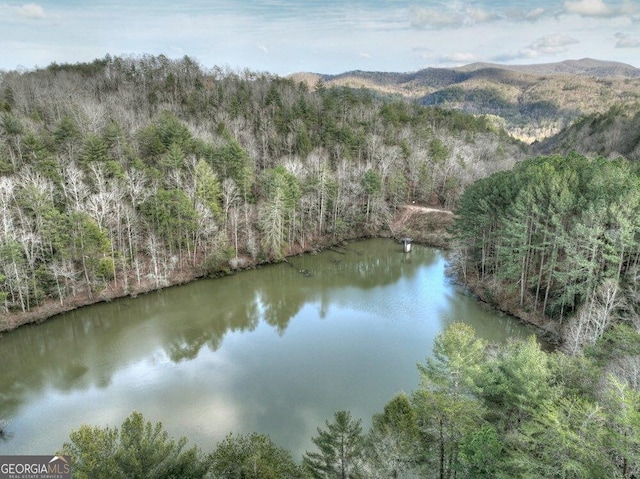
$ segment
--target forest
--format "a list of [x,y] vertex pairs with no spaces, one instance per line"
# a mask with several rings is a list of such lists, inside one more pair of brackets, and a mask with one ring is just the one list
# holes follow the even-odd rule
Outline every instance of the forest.
[[160,423],[153,425],[135,412],[118,428],[81,425],[59,451],[74,456],[74,477],[353,478],[631,478],[640,476],[640,233],[640,171],[637,163],[614,153],[607,157],[569,153],[532,156],[530,147],[508,136],[491,115],[472,115],[418,104],[363,89],[309,85],[266,73],[202,67],[190,57],[143,56],[107,57],[83,64],[54,64],[38,70],[0,72],[0,331],[84,304],[147,291],[207,275],[222,274],[358,237],[391,234],[392,215],[406,203],[433,206],[455,212],[449,255],[451,273],[485,301],[551,331],[561,343],[558,352],[543,352],[534,338],[499,346],[480,340],[468,326],[456,323],[436,338],[432,356],[418,366],[421,382],[416,391],[396,396],[372,421],[369,432],[347,411],[337,411],[312,440],[318,450],[307,452],[300,463],[262,434],[230,435],[210,452],[186,447],[187,440],[170,438]]
[[206,70],[188,56],[176,61],[163,56],[107,57],[88,64],[53,64],[42,70],[0,73],[0,305],[3,312],[0,329],[10,329],[40,314],[39,318],[79,305],[153,289],[210,274],[222,273],[364,235],[376,235],[389,228],[390,219],[398,206],[412,201],[450,209],[456,207],[463,189],[475,180],[511,167],[524,156],[525,146],[507,136],[490,118],[424,107],[363,90],[306,85],[265,73]]
[[548,156],[521,161],[510,171],[500,172],[476,182],[465,190],[457,210],[455,268],[466,281],[476,285],[475,289],[495,304],[509,305],[531,318],[539,317],[551,320],[564,339],[563,349],[575,355],[586,346],[593,346],[613,324],[620,323],[639,329],[640,298],[639,293],[640,229],[640,178],[637,164],[624,159],[610,160],[573,154],[568,156]]

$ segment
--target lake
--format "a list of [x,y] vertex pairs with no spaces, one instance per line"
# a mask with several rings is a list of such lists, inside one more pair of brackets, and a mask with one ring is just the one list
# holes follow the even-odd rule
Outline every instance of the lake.
[[81,424],[119,426],[134,409],[154,423],[160,421],[172,437],[185,436],[208,453],[229,433],[264,432],[298,459],[312,447],[311,438],[337,410],[349,410],[367,428],[371,420],[398,391],[412,392],[419,385],[416,364],[429,356],[435,336],[454,320],[472,324],[479,336],[497,342],[534,333],[510,317],[483,308],[445,275],[446,260],[442,252],[415,244],[408,254],[393,240],[376,239],[355,242],[317,254],[290,258],[288,263],[270,265],[218,279],[207,279],[141,296],[90,306],[54,318],[41,325],[25,326],[0,337],[0,417],[7,421],[9,438],[0,442],[0,454],[53,454]]

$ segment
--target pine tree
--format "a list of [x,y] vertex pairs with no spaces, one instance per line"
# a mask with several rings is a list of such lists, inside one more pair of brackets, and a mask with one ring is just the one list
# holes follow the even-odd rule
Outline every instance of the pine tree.
[[171,438],[160,423],[153,424],[145,420],[140,412],[133,412],[123,423],[120,429],[108,427],[103,428],[84,425],[70,434],[70,442],[64,444],[61,452],[72,456],[74,477],[81,479],[169,479],[173,478],[202,479],[210,466],[197,447],[185,450],[187,441],[184,437],[177,441]]
[[486,346],[485,342],[475,337],[473,328],[463,323],[453,323],[434,340],[433,357],[428,357],[425,364],[418,365],[422,385],[414,394],[413,400],[418,416],[418,420],[421,431],[436,446],[433,456],[437,460],[438,479],[448,479],[454,477],[455,471],[459,466],[459,449],[466,436],[472,432],[482,420],[482,405],[473,397],[474,385],[474,378],[479,374],[481,361]]
[[372,426],[367,438],[367,463],[375,478],[404,477],[408,474],[419,474],[422,452],[421,454],[420,434],[417,414],[407,394],[401,393],[391,400],[385,407],[382,413],[374,415],[372,422]]
[[216,478],[225,479],[293,479],[302,477],[302,472],[300,466],[296,465],[290,453],[274,444],[269,436],[255,433],[246,435],[229,435],[220,443],[216,447],[211,456],[211,471]]
[[361,421],[352,419],[350,412],[344,411],[339,411],[334,414],[334,422],[326,421],[324,430],[318,428],[318,436],[311,439],[320,452],[307,452],[303,458],[303,465],[312,476],[317,479],[357,479],[363,477],[361,469],[363,456],[364,440],[362,433]]

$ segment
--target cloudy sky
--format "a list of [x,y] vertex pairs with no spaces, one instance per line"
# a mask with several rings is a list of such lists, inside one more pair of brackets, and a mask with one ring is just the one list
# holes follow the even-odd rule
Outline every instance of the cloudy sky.
[[507,63],[542,63],[587,57],[628,63],[640,68],[640,0],[479,0],[475,1],[403,0],[300,1],[288,0],[102,0],[98,2],[78,0],[45,0],[29,3],[0,0],[0,69],[30,68],[47,65],[54,61],[75,63],[111,55],[163,54],[172,58],[190,55],[205,67],[222,66],[283,74],[301,71],[338,73],[354,69],[407,72],[431,66],[454,66],[479,61]]

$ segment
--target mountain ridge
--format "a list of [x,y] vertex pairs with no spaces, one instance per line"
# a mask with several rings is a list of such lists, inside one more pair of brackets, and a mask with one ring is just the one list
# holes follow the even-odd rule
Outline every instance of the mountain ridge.
[[395,72],[352,71],[334,75],[303,73],[289,75],[292,79],[303,82],[313,89],[320,82],[328,86],[372,89],[386,95],[396,95],[421,104],[459,110],[478,115],[493,115],[513,137],[528,143],[544,140],[556,134],[583,116],[607,112],[613,105],[640,102],[640,69],[628,64],[585,58],[580,60],[567,60],[555,63],[524,65],[507,65],[487,63],[476,63],[454,68],[428,68],[413,72],[399,73]]
[[583,58],[578,60],[572,60],[570,59],[559,62],[534,64],[522,64],[510,65],[506,64],[478,62],[455,68],[453,70],[462,71],[473,71],[486,68],[497,68],[528,73],[541,74],[573,74],[600,77],[619,76],[640,77],[640,69],[632,65],[626,63],[588,58]]
[[287,76],[291,78],[301,78],[310,77],[330,81],[351,77],[378,78],[382,77],[388,81],[407,82],[413,79],[427,76],[435,72],[455,76],[477,72],[481,70],[503,70],[542,75],[547,74],[563,75],[564,74],[590,76],[601,78],[620,76],[632,78],[640,77],[640,69],[630,64],[619,62],[594,59],[586,57],[578,60],[569,59],[558,62],[531,64],[506,64],[487,62],[476,62],[457,67],[427,67],[416,71],[398,72],[367,70],[351,70],[336,74],[326,74],[314,72],[296,72]]

